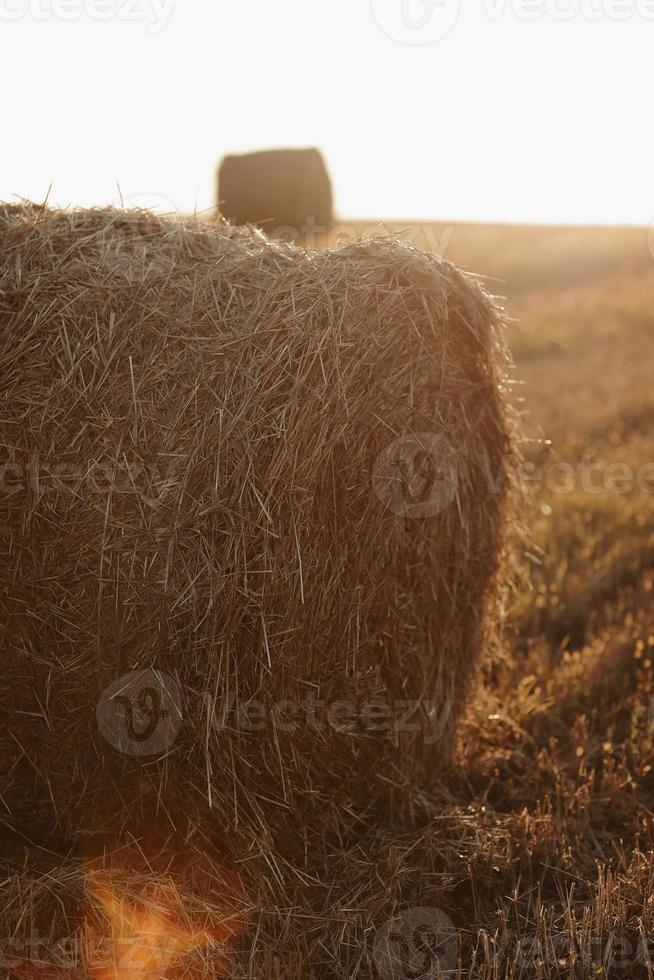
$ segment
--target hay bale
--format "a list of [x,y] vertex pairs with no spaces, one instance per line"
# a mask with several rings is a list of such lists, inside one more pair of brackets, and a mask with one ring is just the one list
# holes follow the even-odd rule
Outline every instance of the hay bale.
[[276,237],[281,234],[300,236],[309,221],[314,228],[329,229],[332,221],[332,198],[331,183],[323,157],[317,149],[272,150],[240,155],[227,155],[219,166],[217,196],[218,210],[223,217],[238,225],[251,224],[263,227],[267,233]]
[[172,827],[181,849],[192,835],[209,843],[238,874],[253,906],[291,908],[291,890],[324,866],[326,851],[358,827],[411,817],[418,799],[442,776],[494,614],[508,483],[497,476],[512,466],[511,430],[505,402],[499,313],[475,281],[415,247],[382,239],[315,253],[271,242],[257,232],[114,210],[60,212],[28,207],[0,209],[1,523],[0,583],[3,599],[0,777],[5,824],[16,833],[114,841]]

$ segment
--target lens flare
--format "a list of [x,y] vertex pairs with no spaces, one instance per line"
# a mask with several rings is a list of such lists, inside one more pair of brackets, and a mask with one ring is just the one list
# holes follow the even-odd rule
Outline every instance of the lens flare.
[[169,975],[193,953],[213,953],[236,935],[235,925],[226,922],[210,928],[196,929],[183,922],[183,901],[179,895],[171,902],[171,889],[156,887],[148,900],[133,901],[121,895],[96,874],[90,874],[87,881],[88,891],[108,922],[108,929],[104,935],[99,936],[89,929],[90,939],[86,953],[88,976],[94,980],[137,980],[143,978],[154,979]]

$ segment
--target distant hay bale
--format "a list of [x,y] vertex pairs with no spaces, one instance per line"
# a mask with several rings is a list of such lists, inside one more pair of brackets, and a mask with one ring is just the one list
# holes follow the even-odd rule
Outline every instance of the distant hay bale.
[[512,459],[511,428],[505,401],[501,316],[477,283],[445,262],[402,243],[378,239],[317,253],[271,242],[258,232],[110,209],[63,212],[28,206],[0,209],[1,527],[0,583],[3,601],[0,767],[4,824],[18,833],[70,841],[82,832],[113,841],[167,827],[179,841],[208,841],[241,876],[252,902],[287,907],[279,895],[315,870],[352,825],[404,819],[448,766],[455,725],[466,703],[484,643],[492,630]]
[[223,217],[238,225],[251,224],[263,227],[268,235],[296,237],[306,234],[302,229],[329,229],[332,221],[332,195],[330,179],[322,156],[317,149],[270,150],[240,155],[228,155],[221,162],[218,175],[218,210]]

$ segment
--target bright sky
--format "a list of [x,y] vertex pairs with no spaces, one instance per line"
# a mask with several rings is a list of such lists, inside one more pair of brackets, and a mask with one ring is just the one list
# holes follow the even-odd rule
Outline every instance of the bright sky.
[[126,199],[188,211],[213,205],[215,164],[222,153],[273,146],[318,145],[323,149],[334,181],[338,213],[343,217],[649,223],[654,217],[654,127],[652,123],[654,0],[459,0],[409,0],[0,0],[0,82],[4,96],[0,199],[42,199],[52,183],[51,201],[65,206],[116,202],[119,184]]

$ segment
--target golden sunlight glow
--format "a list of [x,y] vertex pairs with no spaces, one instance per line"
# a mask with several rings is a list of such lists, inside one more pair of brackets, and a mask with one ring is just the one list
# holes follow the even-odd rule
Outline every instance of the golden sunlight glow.
[[90,942],[86,953],[89,976],[95,980],[136,980],[140,978],[157,978],[170,975],[169,971],[194,952],[211,950],[217,944],[224,943],[235,936],[235,926],[227,924],[212,928],[197,930],[180,922],[182,915],[181,898],[177,908],[171,905],[169,889],[155,888],[152,898],[135,903],[121,896],[97,875],[89,875],[87,888],[108,921],[107,933],[99,937],[90,929]]

